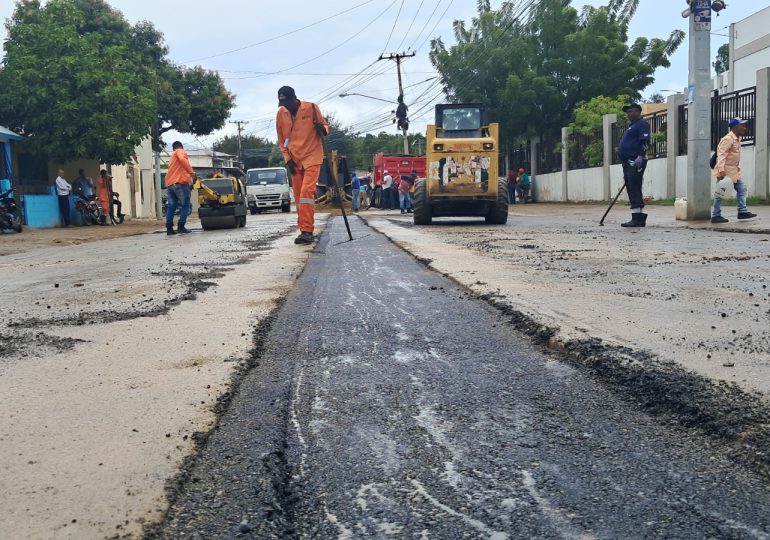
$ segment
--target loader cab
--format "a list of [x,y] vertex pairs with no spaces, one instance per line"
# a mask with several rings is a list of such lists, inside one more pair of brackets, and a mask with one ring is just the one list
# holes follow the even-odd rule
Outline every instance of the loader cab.
[[488,136],[488,124],[486,108],[481,104],[445,104],[436,106],[435,114],[436,138],[480,138]]

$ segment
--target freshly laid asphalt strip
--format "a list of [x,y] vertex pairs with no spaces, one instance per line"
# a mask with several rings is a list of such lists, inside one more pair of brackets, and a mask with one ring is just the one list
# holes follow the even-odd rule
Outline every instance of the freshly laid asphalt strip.
[[498,312],[423,266],[354,217],[353,237],[370,236],[348,243],[341,219],[335,218],[329,226],[303,274],[258,348],[255,367],[245,376],[227,411],[170,494],[173,502],[165,523],[147,530],[149,538],[675,538],[770,538],[770,486],[756,473],[731,460],[726,449],[694,432],[662,425],[589,376],[536,348],[502,320]]

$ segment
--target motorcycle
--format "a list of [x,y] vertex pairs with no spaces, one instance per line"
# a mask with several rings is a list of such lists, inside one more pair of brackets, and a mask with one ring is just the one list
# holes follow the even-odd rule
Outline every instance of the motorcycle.
[[81,214],[83,223],[87,226],[92,225],[96,225],[100,223],[102,218],[102,210],[95,198],[87,199],[80,196],[75,205],[76,210]]
[[14,189],[11,189],[4,192],[0,193],[0,229],[11,229],[17,232],[22,232],[22,215],[21,210],[16,203],[12,194]]

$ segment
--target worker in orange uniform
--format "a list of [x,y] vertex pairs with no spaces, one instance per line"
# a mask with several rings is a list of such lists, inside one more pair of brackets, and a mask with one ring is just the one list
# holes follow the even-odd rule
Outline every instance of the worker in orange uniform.
[[165,180],[168,202],[166,214],[166,226],[168,235],[177,234],[173,226],[173,221],[177,208],[181,206],[178,228],[178,233],[190,233],[191,231],[185,228],[186,220],[191,210],[191,202],[190,204],[192,180],[194,173],[187,154],[181,142],[175,141],[172,145],[173,152],[169,163]]
[[97,196],[102,214],[100,217],[100,225],[106,225],[107,217],[111,217],[111,206],[112,178],[105,169],[102,169],[96,182],[97,192]]
[[294,89],[288,86],[283,86],[278,91],[279,107],[276,120],[278,142],[291,175],[294,195],[298,208],[298,222],[300,233],[294,244],[311,244],[314,240],[314,213],[316,185],[324,158],[323,137],[329,134],[330,130],[329,124],[322,115],[317,105],[310,102],[302,102],[297,99]]

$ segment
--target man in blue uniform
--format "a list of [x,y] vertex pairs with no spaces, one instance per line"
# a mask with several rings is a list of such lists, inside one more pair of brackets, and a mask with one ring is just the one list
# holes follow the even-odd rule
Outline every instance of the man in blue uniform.
[[642,192],[643,175],[647,165],[647,153],[650,143],[650,125],[641,116],[642,107],[634,102],[623,107],[623,111],[627,114],[630,125],[624,134],[619,146],[619,157],[622,163],[624,178],[629,197],[632,216],[630,222],[622,223],[621,227],[642,227],[646,225],[647,214],[643,213],[644,204]]

